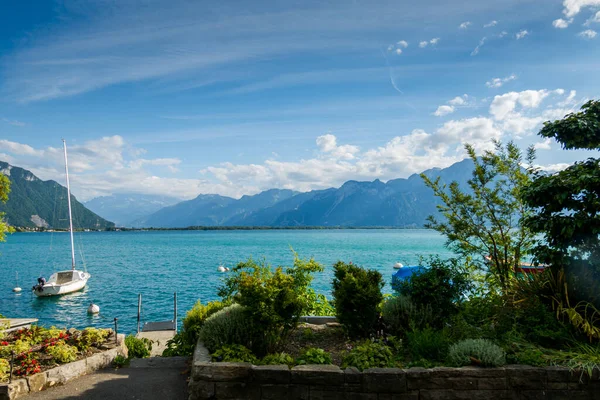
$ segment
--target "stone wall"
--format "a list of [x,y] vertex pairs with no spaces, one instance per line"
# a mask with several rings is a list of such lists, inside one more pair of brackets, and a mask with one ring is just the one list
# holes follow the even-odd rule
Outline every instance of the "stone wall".
[[109,366],[118,354],[127,357],[127,348],[125,345],[125,335],[119,334],[117,340],[117,344],[108,343],[112,348],[83,359],[56,367],[40,373],[23,378],[13,379],[11,383],[4,384],[0,384],[0,400],[11,400],[32,392],[37,392],[56,385],[61,385],[77,377],[91,373],[99,369]]
[[189,387],[191,400],[210,399],[252,399],[319,400],[332,399],[381,400],[496,399],[539,399],[600,400],[600,374],[597,370],[592,377],[559,367],[539,368],[518,365],[488,369],[471,367],[459,368],[410,369],[374,368],[360,372],[353,367],[343,371],[336,366],[321,366],[317,365],[299,366],[290,369],[286,366],[256,366],[246,363],[213,363],[194,360]]

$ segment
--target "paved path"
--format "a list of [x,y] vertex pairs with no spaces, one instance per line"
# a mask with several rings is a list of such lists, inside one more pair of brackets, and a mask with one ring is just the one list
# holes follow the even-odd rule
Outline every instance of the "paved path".
[[179,399],[184,400],[188,398],[187,380],[189,373],[189,359],[182,357],[163,358],[158,357],[146,359],[134,359],[129,367],[117,370],[109,368],[81,377],[69,382],[65,385],[52,388],[25,396],[27,400],[83,399],[90,400],[119,399],[158,399],[162,400]]
[[166,330],[164,331],[159,331],[141,332],[136,334],[136,337],[141,338],[149,338],[152,342],[152,348],[150,356],[152,357],[161,356],[166,347],[167,341],[175,336],[176,331],[172,330]]

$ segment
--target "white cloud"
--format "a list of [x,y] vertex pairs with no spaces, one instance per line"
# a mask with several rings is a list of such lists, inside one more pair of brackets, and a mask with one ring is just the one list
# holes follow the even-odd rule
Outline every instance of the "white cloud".
[[428,41],[427,40],[419,42],[419,46],[420,48],[424,48],[428,46],[429,45],[435,46],[436,45],[439,43],[440,39],[439,37],[435,37],[437,38],[433,38]]
[[394,46],[393,45],[389,45],[387,49],[389,52],[390,50],[390,52],[394,50]]
[[478,54],[481,48],[485,43],[487,39],[487,37],[483,37],[480,41],[479,43],[473,51],[472,50],[471,56],[474,56]]
[[534,166],[545,171],[555,173],[553,172],[558,172],[567,168],[572,164],[564,163],[555,163],[557,164],[544,165],[546,166],[538,165]]
[[502,31],[499,35],[498,33],[498,38],[502,38],[506,36],[507,34],[508,36],[508,32],[506,31]]
[[24,122],[16,120],[10,120],[6,118],[2,118],[2,121],[10,125],[16,126],[19,127],[24,127],[26,124]]
[[399,49],[399,48],[395,50],[395,53],[398,55],[402,54],[403,50],[402,52],[402,49]]
[[589,18],[584,24],[584,26],[589,26],[594,23],[600,23],[600,11],[597,11],[596,14]]
[[469,96],[465,94],[461,97],[462,96],[458,96],[448,101],[449,104],[454,105],[462,105],[466,104],[466,100],[468,97]]
[[499,88],[503,86],[506,83],[517,79],[516,75],[513,74],[509,76],[504,78],[494,78],[490,81],[486,81],[486,86],[489,88]]
[[600,7],[600,0],[564,0],[563,3],[564,8],[563,12],[567,18],[571,18],[578,14],[582,8],[591,7]]
[[359,147],[352,145],[345,145],[337,146],[337,139],[334,135],[330,134],[320,136],[316,139],[316,143],[318,147],[323,153],[327,153],[337,159],[348,160],[354,159],[356,154],[360,151]]
[[467,29],[472,23],[469,21],[465,21],[467,22],[464,22],[459,25],[459,29]]
[[427,41],[421,41],[420,43],[419,41],[419,46],[420,48],[424,48],[428,46],[429,42]]
[[558,103],[558,106],[562,107],[569,106],[575,104],[576,90],[571,90],[568,96],[565,100]]
[[528,35],[529,35],[529,31],[525,30],[522,30],[515,35],[515,36],[517,40],[519,40],[523,38]]
[[568,27],[573,21],[573,19],[566,20],[562,19],[557,19],[553,21],[553,26],[556,28],[560,29],[564,29]]
[[593,30],[589,29],[579,33],[578,36],[579,36],[586,39],[593,39],[597,36],[597,32]]
[[0,140],[0,150],[7,151],[14,154],[19,155],[38,156],[42,156],[44,152],[37,151],[32,147],[28,145],[10,141],[6,140]]
[[447,115],[453,113],[455,110],[456,109],[452,106],[444,105],[440,105],[434,113],[434,115],[439,117]]
[[517,104],[518,104],[524,108],[537,108],[541,103],[550,93],[548,90],[542,89],[544,90],[528,90],[520,92],[511,92],[495,96],[490,106],[490,112],[496,120],[503,120],[513,112],[515,111]]
[[408,46],[408,42],[404,40],[400,40],[402,41],[398,41],[397,44],[400,47],[407,48]]
[[544,140],[545,141],[535,143],[533,147],[537,150],[550,150],[551,148],[551,139],[548,138]]
[[432,38],[429,43],[432,45],[436,45],[439,42],[440,38]]
[[493,27],[497,25],[498,21],[494,20],[491,21],[483,26],[485,28]]

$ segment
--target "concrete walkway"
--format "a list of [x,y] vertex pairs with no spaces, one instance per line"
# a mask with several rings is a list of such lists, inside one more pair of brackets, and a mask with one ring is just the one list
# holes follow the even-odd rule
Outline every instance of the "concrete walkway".
[[90,400],[119,399],[179,399],[184,400],[188,398],[188,392],[187,379],[189,375],[189,358],[183,357],[174,357],[166,358],[157,357],[145,359],[132,359],[130,366],[125,368],[116,370],[112,368],[108,368],[89,375],[83,376],[67,383],[66,385],[52,388],[25,396],[27,400],[83,399]]
[[153,357],[161,356],[166,347],[167,341],[173,338],[176,332],[173,330],[167,330],[163,331],[159,331],[141,332],[136,334],[136,338],[146,338],[152,341],[152,348],[150,356]]

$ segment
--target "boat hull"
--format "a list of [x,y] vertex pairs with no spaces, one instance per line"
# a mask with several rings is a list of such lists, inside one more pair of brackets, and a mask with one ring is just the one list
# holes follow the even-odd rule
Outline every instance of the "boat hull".
[[45,297],[62,295],[79,291],[83,289],[86,285],[89,278],[90,278],[90,274],[86,273],[82,273],[82,277],[80,279],[60,284],[52,282],[47,283],[42,286],[42,290],[36,289],[32,292],[38,297]]

